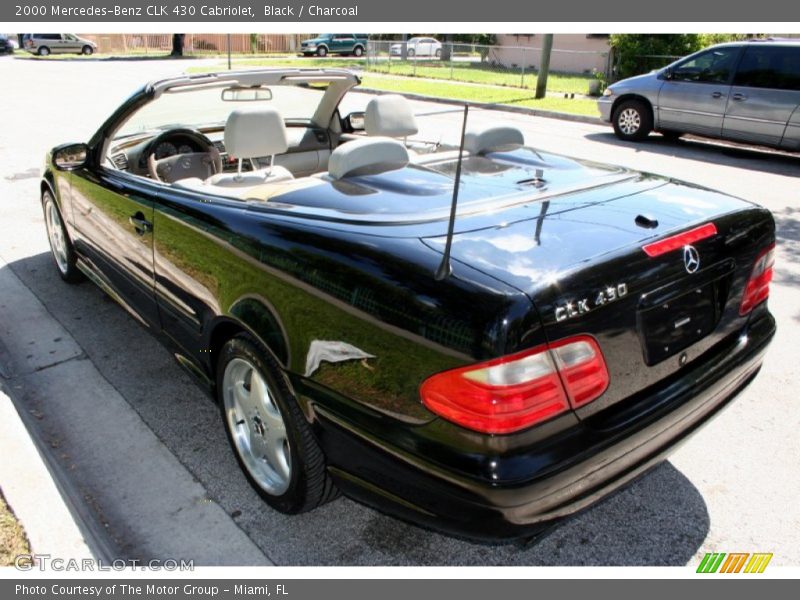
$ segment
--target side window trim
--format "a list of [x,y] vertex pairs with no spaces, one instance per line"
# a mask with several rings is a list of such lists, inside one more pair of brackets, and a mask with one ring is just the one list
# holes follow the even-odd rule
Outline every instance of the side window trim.
[[[710,85],[732,85],[733,80],[743,55],[743,46],[736,46],[732,48],[736,54],[731,68],[726,81],[722,82],[716,81],[695,81],[678,79],[674,81],[685,83],[692,83]],[[673,67],[673,71],[681,67],[690,61],[695,60],[706,54],[715,51],[711,48],[707,49],[707,50],[688,57],[684,59]]]

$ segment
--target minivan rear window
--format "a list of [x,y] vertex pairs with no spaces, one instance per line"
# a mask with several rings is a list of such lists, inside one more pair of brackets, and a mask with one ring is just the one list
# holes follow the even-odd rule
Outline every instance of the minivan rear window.
[[758,88],[768,88],[800,91],[800,47],[772,46],[750,46],[745,51],[734,80],[734,85]]

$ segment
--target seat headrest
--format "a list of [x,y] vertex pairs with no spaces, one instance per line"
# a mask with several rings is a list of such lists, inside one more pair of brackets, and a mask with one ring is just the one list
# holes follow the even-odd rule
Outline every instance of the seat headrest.
[[284,120],[276,109],[269,107],[235,109],[231,112],[227,120],[224,133],[224,140],[225,148],[229,155],[235,158],[254,158],[274,155],[286,152],[288,148],[288,144]]
[[505,151],[515,149],[524,145],[524,137],[520,130],[514,127],[508,126],[489,126],[478,129],[470,130],[466,132],[464,140],[464,149],[472,154],[482,154],[493,151]]
[[374,98],[368,103],[365,113],[365,132],[370,136],[407,137],[418,133],[418,126],[409,102],[405,97],[398,95],[382,95]]
[[328,164],[328,173],[330,177],[337,180],[360,170],[376,173],[403,168],[409,163],[409,153],[403,144],[391,138],[380,137],[364,138],[347,142],[337,147],[330,156]]

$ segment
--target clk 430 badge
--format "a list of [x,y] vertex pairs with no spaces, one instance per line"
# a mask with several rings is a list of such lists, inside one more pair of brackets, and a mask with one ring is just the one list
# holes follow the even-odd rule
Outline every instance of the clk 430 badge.
[[557,322],[562,321],[585,314],[597,308],[606,304],[617,300],[627,295],[628,291],[626,283],[620,283],[613,286],[609,286],[599,291],[594,296],[575,301],[569,301],[564,304],[557,305],[555,309],[555,317]]

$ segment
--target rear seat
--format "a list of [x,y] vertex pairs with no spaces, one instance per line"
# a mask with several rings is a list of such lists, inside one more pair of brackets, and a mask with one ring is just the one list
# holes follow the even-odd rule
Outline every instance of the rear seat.
[[[519,129],[509,126],[502,126],[490,125],[479,128],[470,129],[465,133],[463,157],[478,156],[493,152],[514,150],[524,145],[524,138],[522,133]],[[458,149],[415,156],[412,162],[422,165],[457,159],[459,153]]]

